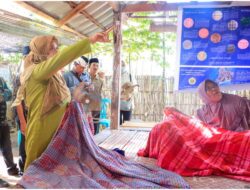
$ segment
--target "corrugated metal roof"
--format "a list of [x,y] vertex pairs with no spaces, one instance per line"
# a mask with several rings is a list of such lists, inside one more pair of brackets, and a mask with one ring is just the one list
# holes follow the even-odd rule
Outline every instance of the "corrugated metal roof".
[[66,5],[68,4],[62,1],[32,1],[34,2],[30,1],[28,3],[33,6],[39,8],[39,10],[40,10],[53,17],[57,19],[59,19],[63,17],[67,12],[71,10],[71,7]]
[[30,41],[34,36],[39,35],[54,35],[58,38],[61,43],[66,44],[71,44],[75,41],[77,40],[76,36],[59,28],[56,28],[44,23],[41,23],[37,21],[34,21],[30,19],[2,10],[0,10],[0,42],[1,40],[0,48],[0,52],[21,52],[23,46],[28,45]]
[[75,8],[81,3],[85,3],[86,5],[81,11],[68,20],[65,24],[74,30],[85,36],[90,36],[97,32],[105,31],[112,26],[113,20],[113,10],[111,6],[107,2],[103,1],[91,1],[93,2],[72,1],[68,2],[64,1],[54,1],[56,2],[50,1],[45,2],[43,1],[28,1],[26,3],[38,9],[59,21],[65,17],[71,10]]
[[230,4],[230,1],[220,2],[213,1],[209,2],[202,2],[194,1],[183,3],[167,3],[167,1],[157,1],[153,2],[143,1],[121,1],[117,2],[113,1],[25,1],[23,2],[19,1],[17,3],[31,10],[35,13],[46,17],[53,21],[55,25],[63,28],[68,31],[75,32],[79,36],[83,36],[87,37],[92,35],[98,32],[102,32],[108,30],[113,24],[113,10],[118,4],[122,4],[123,10],[121,11],[131,14],[134,12],[153,11],[176,11],[179,5],[191,5],[195,6],[202,3],[209,4]]
[[[113,24],[113,11],[118,3],[122,5],[123,9],[122,11],[129,15],[130,18],[134,12],[140,12],[147,11],[158,12],[169,11],[169,13],[177,10],[177,8],[181,3],[168,4],[166,1],[157,1],[153,3],[145,1],[121,1],[117,2],[107,1],[16,1],[16,3],[31,11],[36,14],[41,16],[46,19],[52,21],[53,26],[49,26],[45,24],[34,24],[37,22],[21,18],[17,23],[17,16],[13,16],[13,18],[9,20],[0,15],[0,32],[8,33],[11,39],[11,35],[15,36],[20,35],[24,39],[29,39],[30,41],[31,36],[49,34],[55,34],[64,44],[68,44],[78,38],[83,36],[87,37],[99,32],[107,31]],[[232,3],[229,1],[227,2],[213,2],[215,3],[228,4]],[[192,5],[195,6],[198,2],[193,2]]]

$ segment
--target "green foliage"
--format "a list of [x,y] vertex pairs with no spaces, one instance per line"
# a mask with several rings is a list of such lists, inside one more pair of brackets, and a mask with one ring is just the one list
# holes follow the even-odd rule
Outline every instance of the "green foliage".
[[0,63],[4,61],[4,56],[0,54]]
[[[153,32],[149,31],[151,21],[147,19],[129,19],[126,24],[123,24],[122,29],[122,48],[123,46],[122,53],[123,59],[126,63],[130,61],[135,62],[140,59],[143,59],[142,54],[147,55],[151,58],[151,60],[156,62],[163,67],[166,67],[170,64],[165,60],[163,60],[163,34],[165,35],[165,51],[166,55],[173,54],[175,50],[174,46],[176,38],[176,34],[170,33],[164,33]],[[105,44],[97,43],[92,47],[92,53],[97,56],[102,54],[107,55],[113,56],[113,43],[109,43]],[[140,13],[136,15],[145,16],[149,13]],[[113,34],[110,34],[111,39],[112,38]]]
[[2,62],[6,62],[12,64],[19,64],[22,58],[22,54],[20,53],[13,53],[6,55],[0,54],[0,63]]

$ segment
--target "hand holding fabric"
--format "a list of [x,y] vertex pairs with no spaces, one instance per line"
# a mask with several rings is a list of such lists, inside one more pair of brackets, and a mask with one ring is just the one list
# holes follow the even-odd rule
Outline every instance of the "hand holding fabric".
[[74,90],[73,95],[73,99],[77,101],[77,102],[84,103],[88,103],[90,102],[89,98],[88,93],[86,90],[87,85],[85,84],[87,83],[81,82]]
[[[94,90],[94,85],[91,83],[85,83],[85,85],[84,89],[88,92],[93,92]],[[83,81],[83,83],[84,83],[84,82]]]

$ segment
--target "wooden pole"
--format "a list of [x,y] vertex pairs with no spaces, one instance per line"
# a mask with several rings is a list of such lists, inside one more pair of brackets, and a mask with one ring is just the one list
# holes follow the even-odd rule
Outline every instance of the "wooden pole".
[[162,45],[163,47],[163,63],[162,78],[162,98],[163,96],[162,102],[164,106],[166,102],[165,101],[165,91],[166,87],[165,83],[166,75],[165,77],[166,73],[166,56],[165,41],[165,34],[164,32],[162,33],[163,37]]
[[112,100],[111,105],[111,129],[117,129],[119,128],[120,114],[120,91],[121,87],[120,83],[121,75],[121,53],[122,39],[122,35],[121,31],[122,31],[121,27],[122,21],[121,5],[119,3],[117,9],[118,10],[114,10],[114,26],[113,30],[114,44],[114,51],[113,70],[112,93],[111,100]]

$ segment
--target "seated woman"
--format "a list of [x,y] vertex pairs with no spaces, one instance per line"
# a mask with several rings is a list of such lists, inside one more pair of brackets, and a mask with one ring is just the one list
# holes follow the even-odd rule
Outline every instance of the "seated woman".
[[200,84],[198,88],[198,93],[205,105],[197,111],[197,117],[206,123],[211,125],[215,127],[219,127],[233,131],[242,131],[250,129],[250,101],[247,99],[236,95],[221,93],[218,84],[210,80],[206,80]]
[[[218,175],[243,180],[250,181],[250,131],[236,132],[228,130],[222,128],[218,128],[218,125],[213,126],[198,119],[186,115],[173,108],[165,108],[164,113],[165,116],[162,122],[158,123],[150,132],[146,147],[138,151],[139,156],[149,157],[157,159],[157,165],[163,168],[177,173],[183,176],[199,176]],[[240,112],[241,118],[247,117],[248,109],[242,106],[243,112],[239,109],[238,105],[245,105],[241,102],[248,102],[243,98],[226,94],[221,94],[218,89],[215,83],[209,81],[206,88],[206,82],[200,85],[199,90],[203,88],[204,89],[214,88],[211,94],[213,94],[211,102],[220,102],[220,106],[212,112],[226,108],[225,111],[215,117],[217,117],[219,121],[226,121],[218,117],[222,115],[224,119],[227,115],[224,113],[232,113]],[[225,102],[231,103],[228,98],[233,98],[232,103],[236,103],[235,107],[225,104]],[[240,115],[238,115],[231,118],[236,120]],[[235,124],[235,121],[230,118],[231,124]],[[230,123],[228,123],[228,128],[237,130],[235,128],[230,128]],[[239,121],[238,124],[242,124],[241,127],[245,123]],[[206,96],[204,92],[202,97],[208,97],[208,95]],[[230,109],[228,112],[224,112],[228,109]],[[198,114],[201,116],[200,110]],[[247,129],[242,127],[242,130]],[[210,86],[212,84],[215,86]]]

